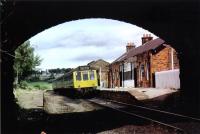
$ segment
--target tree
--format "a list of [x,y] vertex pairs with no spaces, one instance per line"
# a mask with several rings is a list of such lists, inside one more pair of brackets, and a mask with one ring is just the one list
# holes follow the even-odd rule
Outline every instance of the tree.
[[72,70],[71,68],[61,68],[63,69],[58,68],[56,69],[51,69],[47,70],[52,74],[53,73],[59,74],[60,73],[66,73]]
[[25,42],[16,49],[15,53],[14,68],[16,79],[16,83],[20,82],[20,81],[25,79],[35,68],[35,67],[40,65],[42,61],[42,60],[38,55],[34,55],[34,48],[30,46],[30,41],[27,41]]

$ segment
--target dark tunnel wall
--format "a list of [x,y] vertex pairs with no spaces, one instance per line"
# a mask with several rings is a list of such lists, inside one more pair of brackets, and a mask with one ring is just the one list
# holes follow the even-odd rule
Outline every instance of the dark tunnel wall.
[[[199,2],[161,2],[163,3],[157,1],[151,2],[112,1],[108,2],[92,2],[90,1],[84,2],[78,1],[80,2],[15,2],[14,6],[10,3],[5,5],[5,9],[3,15],[3,19],[1,20],[2,32],[1,36],[2,40],[1,49],[14,55],[14,50],[22,43],[26,40],[45,29],[67,21],[68,21],[86,18],[102,18],[113,19],[127,22],[141,27],[150,31],[165,40],[169,44],[171,44],[177,50],[180,61],[180,70],[181,88],[185,109],[191,110],[191,113],[200,113],[200,91],[199,69],[200,67],[198,63],[200,54],[198,32],[199,24],[200,6]],[[1,90],[2,118],[3,130],[11,130],[10,128],[14,127],[16,123],[15,107],[12,84],[14,79],[13,74],[13,57],[3,52],[1,54],[1,83],[2,81]]]

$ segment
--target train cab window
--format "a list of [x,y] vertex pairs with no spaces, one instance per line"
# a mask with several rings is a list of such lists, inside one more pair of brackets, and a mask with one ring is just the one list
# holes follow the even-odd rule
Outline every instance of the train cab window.
[[90,71],[90,80],[94,80],[94,71]]
[[88,71],[84,71],[82,72],[83,78],[83,80],[88,80]]
[[76,76],[76,80],[80,81],[81,79],[81,72],[77,72]]

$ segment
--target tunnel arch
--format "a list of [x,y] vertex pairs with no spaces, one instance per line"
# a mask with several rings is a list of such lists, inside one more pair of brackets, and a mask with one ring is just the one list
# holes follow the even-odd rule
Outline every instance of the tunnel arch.
[[181,90],[183,91],[184,101],[187,106],[186,108],[190,109],[194,112],[200,113],[200,100],[199,69],[200,67],[195,57],[199,58],[199,40],[197,35],[198,33],[199,17],[199,3],[182,1],[184,2],[175,1],[173,2],[160,2],[156,1],[152,2],[126,1],[113,1],[111,0],[106,2],[98,1],[93,2],[91,1],[87,1],[71,2],[73,1],[63,2],[15,2],[14,6],[11,5],[11,13],[1,22],[2,28],[2,32],[1,59],[1,74],[2,84],[1,88],[2,104],[2,112],[5,116],[2,116],[3,123],[3,127],[6,131],[11,129],[9,128],[15,126],[16,116],[13,112],[7,112],[15,110],[14,101],[14,97],[12,93],[13,73],[13,58],[6,53],[14,54],[15,49],[26,40],[43,30],[55,25],[68,21],[87,18],[96,18],[98,17],[119,20],[139,26],[152,32],[160,37],[175,48],[179,54],[181,70],[181,77],[180,75],[182,85]]

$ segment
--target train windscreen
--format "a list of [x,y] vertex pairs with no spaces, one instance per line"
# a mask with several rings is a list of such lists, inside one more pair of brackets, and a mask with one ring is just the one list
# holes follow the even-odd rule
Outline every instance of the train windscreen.
[[84,81],[88,80],[88,71],[84,71],[82,72],[83,78]]
[[76,75],[76,80],[81,81],[81,72],[77,72]]
[[94,71],[90,71],[90,80],[94,80],[95,79],[94,76]]

